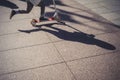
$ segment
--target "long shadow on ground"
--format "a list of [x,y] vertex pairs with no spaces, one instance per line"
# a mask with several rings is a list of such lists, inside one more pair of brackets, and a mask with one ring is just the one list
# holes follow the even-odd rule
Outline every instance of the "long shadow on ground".
[[7,0],[0,0],[0,6],[1,6],[13,9],[15,9],[19,7],[15,4]]
[[75,32],[69,32],[65,30],[53,27],[51,26],[54,24],[46,24],[48,25],[43,25],[49,27],[55,30],[55,31],[43,28],[38,27],[38,28],[30,30],[18,30],[21,32],[28,33],[40,31],[44,31],[52,34],[61,39],[69,41],[81,42],[82,43],[91,45],[95,45],[108,50],[115,50],[116,48],[116,47],[109,43],[103,41],[95,38],[95,35],[83,33],[84,32],[77,32],[79,31]]
[[[29,33],[39,31],[44,31],[52,34],[61,39],[71,41],[80,42],[85,44],[96,45],[105,49],[111,50],[115,50],[116,48],[112,45],[108,43],[101,40],[95,38],[94,35],[87,34],[80,31],[74,32],[69,32],[58,28],[52,27],[52,24],[48,24],[50,25],[43,25],[49,27],[55,30],[57,31],[55,31],[51,30],[42,28],[40,28],[29,30],[18,30],[21,32]],[[61,13],[60,12],[60,16],[62,16],[62,20],[72,22],[78,24],[86,25],[85,24],[79,21],[72,19],[71,15],[75,15],[75,16],[79,17],[93,21],[97,22],[111,25],[116,27],[120,27],[111,23],[106,22],[99,20],[99,16],[92,14],[94,17],[90,17],[83,15],[82,15],[72,12],[65,11],[64,9],[58,9]],[[57,1],[57,5],[68,6],[64,4],[63,4],[60,0],[58,3]],[[55,13],[52,12],[49,12],[45,15],[50,16],[51,16]],[[46,5],[48,6],[52,4],[52,3],[47,3]],[[52,9],[53,9],[53,7],[49,7]],[[50,0],[46,0],[48,1],[50,2]],[[22,1],[24,0],[20,0]],[[70,7],[69,5],[68,7]]]

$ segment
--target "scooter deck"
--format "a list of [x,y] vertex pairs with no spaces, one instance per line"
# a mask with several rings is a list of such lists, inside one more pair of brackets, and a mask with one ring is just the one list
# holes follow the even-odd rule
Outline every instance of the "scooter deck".
[[36,19],[33,19],[31,22],[32,25],[35,26],[40,26],[50,24],[59,23],[63,23],[64,25],[64,22],[55,20],[50,20],[38,22]]
[[43,25],[48,24],[57,23],[57,21],[56,20],[52,20],[50,21],[45,21],[37,22],[36,25]]

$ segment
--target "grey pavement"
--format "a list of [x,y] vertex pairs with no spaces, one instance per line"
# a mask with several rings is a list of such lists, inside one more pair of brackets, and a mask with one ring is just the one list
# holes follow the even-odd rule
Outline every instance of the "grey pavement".
[[81,4],[87,7],[96,13],[108,20],[117,25],[120,25],[120,0],[91,0],[93,1],[89,0],[75,0],[77,1]]
[[[14,16],[10,21],[9,17],[12,9],[26,9],[26,3],[22,0],[0,0],[0,56],[0,80],[120,80],[120,37],[120,27],[119,23],[120,19],[119,13],[120,11],[118,2],[120,2],[119,0],[62,0],[56,0],[58,10],[59,10],[61,18],[66,24],[57,24],[57,23],[41,25],[41,24],[37,27],[33,27],[29,22],[34,18],[38,19],[40,15],[39,16],[40,11],[39,7],[34,7],[32,11],[28,14],[18,14]],[[46,8],[46,16],[52,16],[54,11],[52,4],[48,4]]]

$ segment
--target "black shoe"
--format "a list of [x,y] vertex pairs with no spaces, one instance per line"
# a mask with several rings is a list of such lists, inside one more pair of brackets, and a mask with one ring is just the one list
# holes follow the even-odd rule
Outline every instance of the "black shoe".
[[16,13],[13,9],[11,12],[10,19],[11,19]]
[[40,23],[42,21],[46,21],[50,20],[46,17],[40,17],[39,19]]

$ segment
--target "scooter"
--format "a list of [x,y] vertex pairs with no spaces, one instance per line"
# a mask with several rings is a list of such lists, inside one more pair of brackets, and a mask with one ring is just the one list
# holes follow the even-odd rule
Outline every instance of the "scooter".
[[40,21],[40,22],[35,19],[32,19],[31,22],[32,26],[36,27],[38,25],[48,24],[52,23],[57,22],[61,24],[65,24],[66,23],[62,21],[58,13],[60,12],[58,11],[56,5],[55,0],[52,0],[53,2],[54,7],[55,11],[52,17],[50,19],[49,17],[47,21]]

